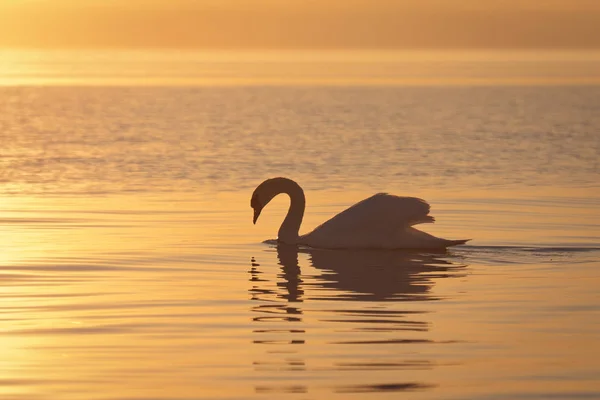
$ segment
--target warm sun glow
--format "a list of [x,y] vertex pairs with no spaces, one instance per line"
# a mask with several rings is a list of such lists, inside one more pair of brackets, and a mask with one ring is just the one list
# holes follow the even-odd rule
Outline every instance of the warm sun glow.
[[0,2],[0,47],[80,48],[84,47],[227,48],[499,48],[596,48],[600,46],[600,3],[594,0],[556,0],[540,2],[526,2],[515,0],[482,2],[474,0],[411,0],[405,1],[331,0],[318,2],[262,0],[175,0],[130,1],[100,0],[47,0],[9,1]]
[[560,51],[520,50],[339,50],[175,50],[138,49],[134,50],[78,49],[58,50],[38,49],[0,49],[0,86],[25,86],[30,85],[59,86],[78,85],[107,86],[167,86],[296,85],[404,85],[419,86],[442,85],[520,85],[580,85],[600,83],[600,52],[596,50],[564,50]]

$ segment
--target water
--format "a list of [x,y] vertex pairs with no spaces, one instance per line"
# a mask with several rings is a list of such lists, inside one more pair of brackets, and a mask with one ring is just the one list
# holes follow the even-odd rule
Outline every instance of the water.
[[[4,349],[0,364],[1,399],[250,399],[255,398],[566,399],[599,398],[600,264],[599,163],[600,87],[592,85],[400,85],[361,84],[261,85],[141,85],[136,82],[121,86],[37,84],[22,86],[20,81],[0,88],[0,298],[0,333]],[[474,238],[470,244],[443,252],[317,251],[261,243],[275,236],[288,202],[277,197],[254,227],[249,202],[252,189],[265,178],[277,175],[295,178],[308,195],[304,231],[375,191],[384,191],[427,198],[437,222],[422,229],[447,238]]]

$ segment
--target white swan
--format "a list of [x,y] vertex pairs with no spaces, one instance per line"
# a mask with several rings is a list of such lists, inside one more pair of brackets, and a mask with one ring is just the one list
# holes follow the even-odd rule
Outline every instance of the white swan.
[[412,227],[418,223],[434,223],[434,218],[428,214],[430,210],[429,204],[421,199],[410,197],[401,197],[383,193],[376,194],[354,205],[320,225],[311,232],[300,236],[299,231],[305,208],[305,197],[302,188],[295,182],[287,178],[278,177],[263,181],[254,191],[251,200],[251,206],[254,210],[253,224],[257,221],[263,208],[276,196],[281,193],[287,193],[291,200],[288,212],[278,232],[278,241],[287,244],[299,244],[317,248],[333,248],[426,249],[438,249],[465,243],[469,240],[449,240],[435,237]]

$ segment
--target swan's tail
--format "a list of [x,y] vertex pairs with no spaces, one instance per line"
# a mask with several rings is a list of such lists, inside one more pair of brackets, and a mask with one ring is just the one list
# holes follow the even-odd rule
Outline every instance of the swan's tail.
[[473,239],[466,239],[464,240],[447,240],[449,248],[451,246],[462,245]]

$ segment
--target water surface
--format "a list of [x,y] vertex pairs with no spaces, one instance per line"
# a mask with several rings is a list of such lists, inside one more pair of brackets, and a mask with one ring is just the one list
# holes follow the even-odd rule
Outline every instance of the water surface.
[[[1,399],[245,399],[250,398],[571,399],[600,397],[598,353],[600,264],[599,167],[600,88],[593,86],[299,86],[87,87],[13,86],[0,87],[0,331],[4,351],[0,364]],[[288,202],[277,197],[254,227],[249,202],[252,190],[262,179],[278,175],[293,177],[306,189],[305,231],[357,201],[378,191],[423,197],[431,203],[436,223],[422,228],[445,238],[474,238],[469,244],[445,252],[367,251],[328,251],[264,244],[275,236]]]

